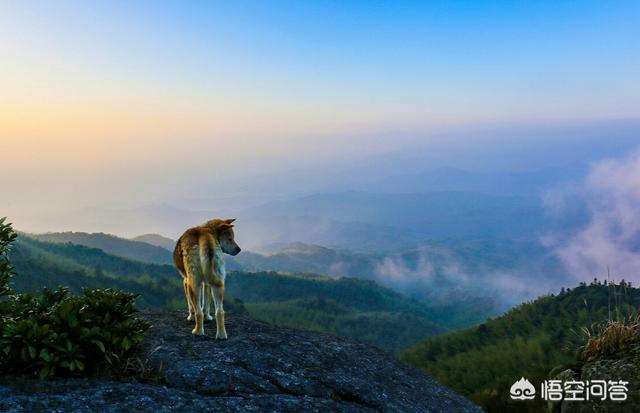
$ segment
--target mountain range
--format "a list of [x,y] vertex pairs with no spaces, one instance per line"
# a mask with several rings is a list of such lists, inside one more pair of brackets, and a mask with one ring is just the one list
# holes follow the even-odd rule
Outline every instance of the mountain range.
[[[227,287],[228,297],[225,301],[225,308],[233,313],[248,313],[257,318],[277,324],[332,333],[365,341],[390,351],[397,352],[427,336],[442,333],[468,318],[465,312],[475,312],[466,308],[453,305],[430,305],[417,301],[370,281],[353,278],[324,276],[298,273],[231,271],[228,277]],[[43,241],[21,234],[11,252],[11,260],[17,274],[11,282],[17,291],[28,291],[65,286],[76,292],[84,288],[118,288],[139,294],[138,304],[144,308],[186,309],[181,279],[173,265],[148,263],[112,255],[100,249],[65,242],[59,243]]]
[[[551,252],[535,240],[490,238],[470,241],[433,241],[397,252],[386,252],[356,251],[337,247],[331,248],[302,242],[271,244],[258,253],[244,250],[238,257],[227,257],[227,265],[230,270],[259,271],[300,272],[368,279],[427,303],[446,304],[465,306],[476,316],[467,321],[467,325],[481,321],[488,316],[497,314],[524,300],[552,290],[565,277],[561,263]],[[173,240],[155,234],[147,235],[165,244],[169,249],[100,233],[94,234],[67,232],[29,235],[39,240],[59,242],[68,242],[102,249],[106,253],[134,260],[159,264],[172,264]],[[536,277],[537,283],[533,284],[526,281],[531,277]],[[238,231],[238,237],[242,246],[242,232]],[[499,295],[494,291],[501,291],[506,293]],[[475,306],[477,311],[471,311]]]

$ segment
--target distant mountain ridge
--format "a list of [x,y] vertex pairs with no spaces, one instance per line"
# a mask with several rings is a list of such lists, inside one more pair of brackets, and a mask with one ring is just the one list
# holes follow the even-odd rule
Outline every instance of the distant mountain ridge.
[[[543,217],[542,205],[538,197],[495,195],[476,192],[460,192],[456,191],[411,193],[393,193],[346,191],[345,192],[316,194],[290,200],[269,203],[243,212],[250,216],[276,217],[281,216],[305,216],[336,220],[342,222],[360,222],[375,225],[390,226],[417,233],[431,239],[456,237],[473,238],[492,236],[504,236],[527,233],[538,227]],[[510,225],[501,225],[507,218]],[[517,219],[525,216],[527,220]]]
[[175,246],[176,241],[172,239],[163,236],[159,234],[149,233],[151,234],[145,234],[131,238],[131,240],[136,241],[144,242],[148,244],[164,248],[172,252]]
[[[521,301],[545,292],[544,285],[563,278],[560,265],[540,244],[534,241],[489,239],[476,241],[430,242],[417,247],[377,253],[364,251],[360,252],[338,247],[333,248],[300,242],[278,243],[266,246],[264,253],[255,253],[247,250],[235,257],[226,256],[227,270],[295,272],[353,277],[372,280],[423,301],[440,305],[469,306],[467,325],[481,321],[504,310]],[[173,265],[172,258],[173,245],[170,250],[164,248],[105,234],[67,233],[38,235],[37,239],[67,242],[99,248],[108,253],[139,261]],[[495,287],[502,288],[498,281],[493,280],[496,274],[510,284],[511,294],[500,299],[495,298]],[[531,285],[524,279],[518,279],[521,269],[526,267],[528,275],[538,277],[538,283]],[[246,236],[240,229],[237,234],[241,247]],[[514,291],[513,286],[521,286],[522,291]]]
[[320,193],[288,200],[272,202],[238,212],[238,224],[242,226],[247,245],[250,250],[260,250],[264,245],[297,242],[367,252],[386,252],[418,247],[423,244],[434,241],[464,241],[487,239],[539,239],[540,234],[553,228],[574,225],[585,217],[585,212],[576,206],[575,216],[559,218],[549,215],[540,196],[493,195],[475,192],[457,192],[393,193],[347,191],[334,193]]
[[246,207],[236,207],[229,211],[215,210],[213,200],[211,210],[190,210],[183,206],[179,208],[164,204],[125,209],[89,208],[76,213],[78,226],[57,216],[48,217],[46,228],[53,222],[63,228],[93,228],[98,223],[101,231],[123,234],[132,237],[140,234],[161,233],[175,239],[187,228],[217,216],[232,216],[238,219],[239,236],[244,237],[245,249],[256,250],[267,244],[301,242],[349,249],[357,251],[388,251],[395,248],[413,247],[427,240],[531,236],[538,229],[548,224],[541,197],[531,195],[500,195],[468,191],[410,192],[380,192],[345,191],[341,192],[323,192]]
[[44,241],[58,243],[71,243],[100,249],[110,254],[130,259],[149,263],[164,264],[172,264],[172,256],[168,249],[139,240],[131,240],[113,235],[102,233],[68,232],[52,232],[42,234],[28,234],[29,237]]

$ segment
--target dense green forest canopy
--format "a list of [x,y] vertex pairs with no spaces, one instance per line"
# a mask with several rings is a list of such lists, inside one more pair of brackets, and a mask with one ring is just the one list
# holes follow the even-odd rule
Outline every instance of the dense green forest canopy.
[[[434,377],[461,393],[472,398],[490,412],[511,411],[516,408],[509,399],[509,387],[522,376],[534,383],[539,383],[549,377],[551,371],[575,361],[577,351],[584,342],[583,328],[591,328],[600,323],[636,315],[640,300],[640,290],[622,281],[618,284],[595,282],[590,285],[582,284],[573,289],[563,289],[559,295],[548,295],[518,306],[503,315],[471,328],[428,339],[413,346],[401,354],[404,360],[421,368]],[[518,411],[542,411],[543,407],[540,401],[517,405]]]
[[12,281],[15,290],[34,292],[46,287],[53,289],[62,286],[69,287],[73,293],[80,293],[83,287],[95,288],[112,287],[139,294],[138,305],[142,307],[169,308],[178,308],[182,303],[176,293],[177,289],[182,288],[180,278],[175,269],[168,265],[149,264],[113,256],[99,249],[67,243],[59,243],[43,242],[20,234],[11,253],[11,259],[17,274]]
[[236,297],[241,298],[248,310],[255,318],[275,324],[326,332],[368,342],[390,351],[398,351],[425,337],[445,332],[446,320],[437,320],[438,314],[423,304],[380,286],[374,282],[349,278],[332,278],[306,274],[287,274],[271,272],[259,272],[255,273],[233,272],[227,284],[229,293]]

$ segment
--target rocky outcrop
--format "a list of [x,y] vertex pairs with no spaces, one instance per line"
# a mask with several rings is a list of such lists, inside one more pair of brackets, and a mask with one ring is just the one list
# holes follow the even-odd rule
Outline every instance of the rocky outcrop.
[[549,404],[549,411],[553,413],[589,413],[602,412],[635,413],[640,412],[640,349],[636,349],[633,353],[614,358],[594,360],[587,362],[574,369],[566,369],[553,378],[565,381],[575,380],[584,382],[598,380],[612,381],[617,382],[621,380],[628,382],[627,387],[628,398],[624,401],[600,400],[594,397],[588,401],[574,401],[566,400]]
[[[192,326],[183,312],[149,312],[142,315],[153,324],[145,343],[144,354],[159,375],[159,383],[129,382],[100,379],[60,379],[45,381],[30,379],[3,379],[0,385],[0,411],[17,412],[55,411],[118,412],[191,412],[200,410],[222,412],[443,412],[481,412],[479,407],[412,367],[373,347],[333,336],[276,327],[241,316],[227,318],[228,341],[217,341],[210,335],[195,337],[190,334]],[[216,328],[210,324],[207,329],[209,334]]]

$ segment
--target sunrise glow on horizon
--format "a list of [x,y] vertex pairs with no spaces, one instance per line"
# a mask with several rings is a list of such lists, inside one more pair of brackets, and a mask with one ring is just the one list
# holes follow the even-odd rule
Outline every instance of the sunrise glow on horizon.
[[196,2],[187,6],[159,2],[113,3],[57,2],[24,2],[0,5],[1,65],[0,137],[5,140],[33,137],[54,139],[140,137],[246,134],[293,134],[421,127],[488,122],[547,120],[596,120],[638,117],[638,75],[640,59],[636,43],[640,25],[638,4],[633,2],[538,2],[528,5],[505,2],[376,4],[365,2],[303,2],[254,3]]
[[[224,185],[238,193],[255,193],[254,185],[274,173],[301,177],[294,186],[277,188],[297,193],[311,190],[311,175],[369,164],[371,155],[382,159],[406,152],[427,155],[431,162],[415,161],[415,169],[442,166],[504,168],[511,158],[499,155],[474,155],[485,148],[517,147],[517,141],[550,141],[563,136],[609,136],[620,132],[627,140],[640,121],[640,54],[636,43],[640,35],[640,2],[550,1],[529,3],[499,2],[296,2],[124,2],[26,1],[0,3],[0,144],[6,153],[0,183],[13,192],[5,207],[14,216],[28,208],[41,211],[41,199],[49,194],[62,210],[107,202],[128,203],[164,202],[177,192],[191,196],[199,184]],[[520,169],[562,162],[532,157],[530,164],[514,161]],[[474,143],[481,136],[500,144]],[[187,167],[187,174],[175,174],[175,169]]]

